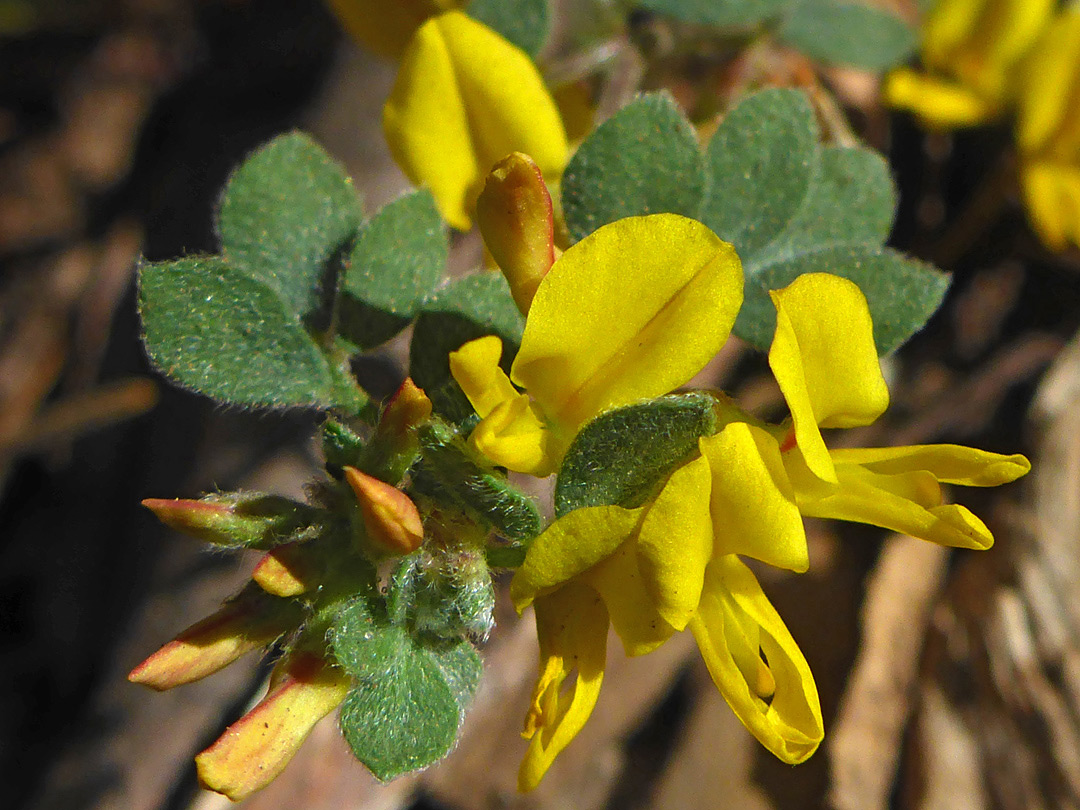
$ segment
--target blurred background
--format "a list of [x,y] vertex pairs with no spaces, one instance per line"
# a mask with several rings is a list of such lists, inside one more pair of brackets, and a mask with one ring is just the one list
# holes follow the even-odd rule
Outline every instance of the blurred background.
[[[379,117],[394,71],[346,40],[331,16],[316,0],[0,0],[0,767],[2,808],[166,810],[224,808],[229,801],[198,789],[191,760],[258,696],[268,665],[251,656],[204,681],[158,696],[124,680],[131,667],[241,586],[255,560],[217,555],[157,525],[139,500],[242,487],[298,496],[320,464],[311,438],[317,414],[230,411],[172,386],[150,368],[139,344],[135,289],[136,262],[216,250],[212,216],[221,186],[244,155],[279,132],[304,127],[349,169],[370,213],[408,187],[383,144]],[[484,648],[487,672],[458,749],[427,773],[379,786],[353,758],[328,717],[277,782],[244,803],[249,808],[459,809],[488,808],[948,808],[952,810],[1080,807],[1080,347],[1080,254],[1051,254],[1033,237],[1011,187],[1008,125],[952,136],[930,135],[878,106],[874,78],[842,69],[818,75],[796,55],[780,55],[775,80],[830,90],[860,137],[889,156],[902,201],[891,245],[941,266],[955,277],[944,307],[887,365],[894,405],[878,424],[848,434],[856,445],[956,442],[1032,458],[1034,473],[1009,488],[956,493],[994,529],[998,544],[989,553],[956,552],[860,526],[810,522],[811,572],[798,577],[763,571],[766,589],[806,654],[817,679],[827,723],[826,743],[808,764],[792,768],[772,759],[739,724],[712,685],[688,633],[645,658],[626,660],[615,643],[595,716],[533,795],[514,793],[521,724],[536,672],[535,631],[501,600],[498,629]],[[601,117],[641,88],[668,87],[690,107],[704,90],[720,100],[732,75],[701,59],[660,59],[644,72],[629,42],[663,48],[663,23],[639,13],[614,49],[599,93]],[[733,340],[697,382],[722,386],[764,415],[782,403],[761,356]],[[392,390],[402,374],[400,341],[373,356],[364,378],[377,395]],[[468,270],[479,258],[475,240],[457,236],[454,267]]]

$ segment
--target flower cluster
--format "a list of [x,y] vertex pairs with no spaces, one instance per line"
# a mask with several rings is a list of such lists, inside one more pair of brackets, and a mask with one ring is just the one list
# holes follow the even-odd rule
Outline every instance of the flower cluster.
[[1023,197],[1033,225],[1046,245],[1057,251],[1080,243],[1080,139],[1077,135],[1077,80],[1080,75],[1080,12],[1073,4],[1058,12],[1054,0],[937,0],[923,23],[922,71],[900,68],[888,76],[883,92],[891,106],[912,111],[930,128],[947,129],[982,124],[1014,111]]

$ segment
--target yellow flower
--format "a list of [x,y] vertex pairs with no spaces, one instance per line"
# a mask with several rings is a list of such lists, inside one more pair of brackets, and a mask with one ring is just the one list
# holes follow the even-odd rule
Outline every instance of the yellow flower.
[[888,392],[880,371],[866,299],[853,282],[827,274],[804,274],[782,291],[770,293],[777,309],[777,327],[768,360],[791,412],[791,428],[781,431],[784,462],[802,515],[867,523],[949,546],[984,549],[993,544],[993,536],[981,520],[961,505],[945,503],[941,483],[996,487],[1027,474],[1031,465],[1023,455],[1006,456],[955,445],[933,445],[827,450],[819,428],[862,426],[872,422],[888,407]]
[[568,143],[558,108],[530,56],[486,26],[455,10],[428,19],[418,28],[403,55],[397,79],[384,109],[383,127],[392,155],[412,182],[430,188],[445,219],[454,227],[465,231],[471,227],[473,209],[486,177],[494,164],[515,150],[531,155],[549,182],[558,182],[568,157]]
[[1014,98],[1017,68],[1033,46],[1054,13],[1055,0],[937,0],[922,25],[922,57],[925,73],[905,68],[895,71],[887,77],[884,89],[885,100],[892,106],[913,111],[929,126],[947,128],[976,125],[1000,115]]
[[1035,229],[1046,244],[1056,250],[1062,250],[1070,243],[1080,245],[1080,102],[1080,12],[1072,7],[1061,14],[1045,33],[1025,66],[1021,78],[1018,124],[1018,136],[1023,192],[1027,208]]
[[[654,502],[635,510],[609,506],[583,508],[564,515],[535,540],[511,584],[511,595],[519,611],[534,604],[542,667],[524,730],[531,743],[518,775],[521,790],[534,788],[555,758],[583,726],[597,700],[602,682],[609,620],[630,656],[649,653],[676,631],[691,629],[714,681],[740,720],[768,749],[785,762],[799,763],[814,753],[824,734],[816,687],[803,655],[740,555],[800,572],[809,564],[802,524],[775,440],[766,431],[743,422],[732,422],[716,435],[699,440],[700,456],[672,473]],[[575,669],[578,679],[566,694],[562,686]]]
[[482,420],[469,438],[475,447],[495,463],[516,471],[542,476],[553,472],[580,427],[603,411],[668,392],[686,383],[723,346],[742,301],[742,270],[734,249],[698,222],[672,213],[622,219],[603,227],[566,251],[553,265],[537,288],[529,310],[522,342],[508,378],[499,366],[502,342],[494,335],[470,342],[449,356],[451,371]]
[[460,8],[465,5],[465,0],[371,0],[328,0],[329,4],[351,36],[376,54],[391,59],[399,59],[418,27],[429,18],[441,12]]

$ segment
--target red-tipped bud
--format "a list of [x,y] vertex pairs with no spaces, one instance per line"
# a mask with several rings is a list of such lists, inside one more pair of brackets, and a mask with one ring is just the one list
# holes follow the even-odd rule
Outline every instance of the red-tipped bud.
[[507,279],[514,299],[523,314],[527,314],[537,288],[555,261],[554,216],[552,201],[538,166],[529,156],[515,152],[498,162],[489,175],[477,202],[476,217],[487,248]]
[[312,560],[311,547],[305,543],[291,543],[274,548],[265,554],[252,573],[252,580],[268,593],[280,597],[293,597],[314,589],[319,583],[320,576],[319,566]]
[[381,551],[396,555],[402,555],[410,553],[419,547],[423,540],[423,526],[417,507],[409,497],[399,489],[364,473],[353,467],[344,467],[345,475],[357,498],[367,536]]
[[427,421],[432,411],[432,404],[426,393],[413,382],[411,378],[406,378],[399,388],[388,401],[381,415],[377,429],[379,434],[389,437],[403,437],[411,430]]
[[128,674],[128,680],[161,691],[198,680],[223,668],[251,650],[267,646],[294,626],[299,618],[293,606],[276,603],[256,591],[245,591],[218,611],[187,629],[140,664]]
[[282,497],[249,492],[209,495],[199,500],[179,499],[175,500],[147,499],[142,502],[163,523],[171,528],[212,544],[231,547],[269,547],[317,522],[318,514],[314,508]]
[[268,695],[250,711],[227,729],[218,740],[195,758],[199,782],[208,789],[223,794],[233,801],[240,801],[269,784],[286,766],[317,722],[343,701],[351,686],[351,678],[316,655],[301,652],[291,656],[276,667]]

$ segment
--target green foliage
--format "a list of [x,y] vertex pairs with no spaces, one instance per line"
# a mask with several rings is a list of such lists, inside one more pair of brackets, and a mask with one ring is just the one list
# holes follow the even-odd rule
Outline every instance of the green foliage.
[[504,276],[497,271],[485,271],[456,279],[437,291],[421,305],[410,349],[410,375],[416,384],[425,390],[440,412],[462,417],[471,412],[471,408],[449,373],[448,354],[470,340],[487,335],[498,335],[503,341],[502,366],[508,370],[520,344],[524,326],[524,320],[515,304]]
[[233,173],[222,195],[218,223],[223,255],[229,265],[273,289],[290,313],[303,316],[319,307],[330,260],[345,248],[357,229],[362,214],[358,195],[343,169],[304,133],[295,132],[278,137],[255,152]]
[[139,296],[146,348],[152,360],[164,373],[182,385],[228,403],[272,407],[334,407],[356,412],[367,400],[345,368],[315,343],[291,307],[269,286],[232,267],[217,257],[191,257],[141,266]]
[[373,615],[365,599],[357,599],[348,604],[337,616],[329,634],[335,659],[357,682],[343,703],[340,719],[341,729],[355,756],[382,782],[428,766],[444,757],[453,747],[464,712],[483,673],[480,657],[466,640],[431,641],[411,636],[404,627]]
[[780,14],[786,7],[791,5],[792,0],[642,0],[640,5],[646,9],[670,16],[685,22],[705,25],[726,26],[743,26],[756,24]]
[[549,0],[471,0],[467,8],[468,14],[499,33],[506,39],[526,52],[532,57],[536,56],[548,38],[551,26],[551,10]]
[[508,483],[505,477],[474,456],[464,441],[446,425],[434,422],[420,430],[420,442],[423,467],[414,477],[414,487],[437,500],[455,505],[482,525],[489,525],[501,536],[511,541],[526,542],[540,533],[542,522],[537,507],[531,500]]
[[642,505],[654,494],[674,469],[696,453],[699,437],[713,434],[717,425],[713,398],[704,392],[663,397],[610,411],[589,422],[577,436],[567,453],[558,475],[555,490],[555,515],[560,517],[576,509],[602,505],[616,505],[632,508]]
[[643,94],[597,128],[582,144],[569,162],[562,181],[562,202],[567,227],[572,240],[578,241],[605,224],[628,216],[669,212],[693,217],[697,215],[705,190],[701,155],[694,130],[667,92]]
[[450,640],[463,637],[481,640],[486,639],[494,625],[495,596],[490,570],[483,550],[466,542],[433,549],[426,548],[404,561],[401,579],[407,580],[407,619],[413,633]]
[[421,190],[404,196],[384,207],[362,226],[350,253],[343,276],[338,325],[340,335],[362,350],[377,346],[404,328],[416,315],[421,304],[442,279],[448,255],[448,244],[445,228],[429,191]]
[[892,351],[922,326],[940,303],[947,285],[947,278],[932,268],[883,249],[895,211],[895,190],[884,159],[865,148],[822,147],[812,108],[799,91],[776,89],[749,95],[727,115],[707,147],[710,194],[702,210],[702,221],[735,246],[742,260],[745,279],[745,298],[734,333],[763,349],[769,345],[775,326],[775,312],[767,291],[780,288],[805,272],[828,272],[854,279],[867,297],[875,325],[875,336],[880,353]]
[[795,5],[779,27],[778,36],[811,57],[824,62],[854,66],[873,71],[883,71],[905,60],[914,50],[917,44],[916,34],[906,22],[887,10],[869,5],[865,0],[802,0]]
[[779,38],[814,59],[828,63],[848,65],[874,71],[883,71],[905,60],[916,47],[916,34],[904,20],[883,8],[871,5],[865,0],[641,0],[640,5],[648,9],[689,23],[727,27],[753,27],[771,24]]

